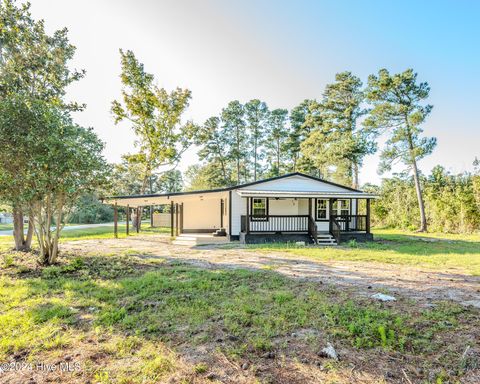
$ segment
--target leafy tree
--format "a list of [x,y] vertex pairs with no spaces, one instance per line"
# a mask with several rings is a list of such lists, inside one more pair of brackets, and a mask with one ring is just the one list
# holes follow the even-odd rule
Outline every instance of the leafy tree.
[[288,137],[289,131],[287,127],[288,110],[284,109],[276,109],[270,112],[268,120],[268,125],[267,136],[265,141],[265,145],[267,150],[266,155],[267,155],[268,163],[271,164],[270,169],[270,176],[278,176],[284,172],[286,167],[285,160],[286,145]]
[[480,160],[476,157],[473,163],[474,168],[473,185],[474,193],[476,202],[479,209],[480,211]]
[[[83,77],[84,71],[71,71],[67,64],[73,57],[76,48],[69,43],[66,29],[55,31],[52,35],[48,35],[45,31],[43,20],[36,21],[31,17],[29,3],[22,4],[17,6],[14,0],[4,0],[0,6],[0,101],[5,102],[4,109],[14,105],[16,101],[8,102],[7,99],[20,97],[41,100],[66,110],[80,110],[83,106],[76,103],[65,103],[63,99],[66,87]],[[27,197],[20,194],[28,191],[20,186],[23,182],[24,173],[18,167],[18,172],[12,175],[10,182],[16,184],[16,188],[4,189],[2,198],[12,206],[14,217],[14,232],[15,246],[17,250],[29,250],[34,227],[30,224],[26,238],[24,234],[23,216],[25,208],[24,203]],[[15,121],[11,119],[10,124],[19,124],[16,130],[12,136],[3,138],[5,145],[2,150],[4,155],[13,159],[13,152],[7,153],[8,149],[14,149],[18,134],[29,124],[33,124],[36,117],[30,114],[27,119],[17,115]],[[32,212],[28,212],[32,220]],[[21,158],[14,161],[20,162]]]
[[257,176],[260,172],[260,161],[264,158],[263,147],[265,138],[264,135],[266,130],[267,120],[270,113],[266,104],[257,99],[253,99],[245,104],[245,114],[250,141],[251,151],[253,159],[253,180],[257,181]]
[[146,190],[149,178],[152,172],[162,166],[168,166],[179,162],[182,154],[192,143],[196,127],[190,120],[182,125],[181,118],[188,106],[191,95],[191,91],[178,88],[169,93],[164,89],[157,86],[154,82],[154,76],[145,72],[143,64],[138,61],[132,51],[125,51],[120,50],[122,71],[121,78],[123,87],[122,92],[122,102],[116,101],[112,102],[112,111],[116,123],[126,120],[131,123],[138,140],[136,144],[139,149],[138,154],[132,155],[130,159],[144,166],[142,193]]
[[[137,164],[141,167],[142,181],[141,194],[145,193],[149,185],[151,176],[157,168],[173,166],[179,162],[183,153],[193,142],[196,129],[195,125],[190,121],[182,123],[181,118],[188,106],[191,95],[190,90],[178,88],[169,93],[155,84],[154,76],[146,72],[143,64],[139,62],[132,51],[120,51],[121,61],[122,101],[113,101],[111,110],[114,116],[116,124],[122,121],[129,121],[137,137],[136,146],[140,149],[138,153],[128,156],[128,161]],[[137,217],[140,218],[140,208],[138,208]],[[140,224],[139,220],[136,225]]]
[[225,186],[221,182],[222,179],[221,174],[221,170],[217,163],[208,163],[206,164],[195,164],[188,167],[184,174],[186,181],[186,191],[203,190],[208,190]]
[[245,113],[245,109],[239,101],[236,100],[229,103],[226,108],[223,109],[221,115],[222,127],[223,127],[222,131],[227,141],[226,147],[228,151],[228,160],[235,163],[235,175],[237,184],[241,184],[242,176],[244,181],[248,179],[247,156],[247,139],[246,124],[244,119]]
[[228,152],[227,148],[229,147],[231,138],[229,136],[221,127],[221,120],[217,117],[210,117],[198,131],[196,144],[201,146],[198,155],[200,160],[205,160],[210,163],[217,163],[221,170],[221,183],[224,185],[232,185],[232,179],[229,161]]
[[173,169],[175,170],[170,170],[159,175],[154,182],[154,191],[158,193],[177,192],[182,191],[184,186],[182,174],[179,170]]
[[90,193],[86,193],[82,195],[75,201],[67,220],[70,223],[81,223],[79,224],[88,223],[104,223],[113,221],[114,218],[113,207],[103,204],[99,199],[99,194],[95,191]]
[[427,82],[417,83],[417,74],[410,69],[398,74],[391,75],[386,69],[381,69],[377,75],[370,75],[368,80],[367,97],[373,108],[365,122],[367,128],[388,133],[388,139],[385,147],[381,153],[381,160],[380,171],[389,170],[394,162],[400,161],[413,171],[413,175],[420,214],[420,231],[427,231],[427,222],[417,162],[421,159],[430,154],[436,146],[436,138],[421,137],[423,131],[420,127],[432,110],[432,106],[421,104],[429,96],[430,88]]
[[354,188],[358,188],[358,179],[359,169],[365,156],[374,152],[375,148],[372,131],[358,124],[359,119],[367,113],[367,109],[363,108],[364,94],[361,80],[350,72],[337,73],[334,83],[327,85],[321,103],[311,103],[306,120],[308,125],[315,128],[302,145],[302,149],[307,156],[311,158],[319,168],[323,169],[334,166],[339,180],[350,183]]
[[302,171],[310,174],[310,173],[314,172],[314,167],[309,159],[302,158],[301,145],[313,129],[307,123],[307,116],[310,111],[310,105],[315,101],[306,99],[300,104],[292,109],[290,113],[289,120],[291,128],[290,132],[287,138],[286,147],[286,153],[288,158],[287,167],[290,172]]
[[[92,131],[75,125],[64,111],[40,100],[32,100],[19,97],[0,101],[0,139],[7,141],[0,143],[11,146],[6,153],[13,155],[19,168],[15,168],[9,165],[11,159],[2,152],[0,156],[0,186],[2,190],[13,188],[18,191],[22,197],[22,204],[28,207],[32,214],[30,218],[34,220],[34,228],[37,236],[41,263],[48,264],[55,262],[58,254],[58,242],[63,224],[64,215],[82,193],[91,192],[105,181],[106,164],[101,154],[103,144]],[[15,137],[15,144],[11,145],[5,138]],[[22,175],[21,180],[16,176],[19,171]],[[55,222],[56,228],[51,227]]]

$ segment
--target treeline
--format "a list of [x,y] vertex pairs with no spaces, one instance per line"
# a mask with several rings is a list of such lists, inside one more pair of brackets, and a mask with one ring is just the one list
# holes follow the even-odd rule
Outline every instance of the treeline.
[[331,179],[358,187],[358,173],[364,157],[375,151],[375,143],[376,129],[359,124],[361,118],[369,112],[365,105],[367,94],[360,79],[348,71],[336,75],[335,83],[327,85],[321,101],[307,99],[291,110],[283,109],[270,109],[266,103],[257,99],[251,100],[243,104],[237,100],[231,102],[216,116],[210,117],[200,128],[195,142],[200,148],[198,155],[202,163],[192,166],[187,172],[187,177],[194,188],[208,188],[233,185],[297,171]]
[[[476,166],[474,174],[466,173],[454,175],[448,172],[442,166],[437,166],[432,170],[430,175],[420,178],[425,200],[426,215],[430,230],[434,231],[460,233],[480,231],[480,169]],[[406,229],[413,230],[418,228],[418,202],[416,196],[414,180],[409,176],[404,174],[383,180],[380,186],[367,185],[364,189],[378,194],[382,197],[372,203],[372,218],[374,226]]]

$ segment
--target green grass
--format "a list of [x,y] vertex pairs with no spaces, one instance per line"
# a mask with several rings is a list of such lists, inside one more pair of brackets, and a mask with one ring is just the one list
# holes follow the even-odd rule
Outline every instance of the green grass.
[[322,261],[346,261],[369,262],[395,264],[440,270],[452,269],[456,272],[474,275],[480,275],[480,234],[463,235],[443,234],[430,234],[408,233],[396,230],[374,230],[375,242],[344,244],[340,247],[331,248],[319,247],[299,247],[294,245],[276,244],[253,245],[248,248],[255,250],[268,250],[285,251],[291,254],[310,257]]
[[[96,239],[113,238],[113,225],[111,226],[103,226],[91,228],[64,230],[61,235],[62,241],[68,241],[92,239]],[[150,224],[142,224],[140,235],[143,235],[147,234],[170,233],[170,228],[164,227],[150,227]],[[126,232],[126,224],[118,225],[118,237],[123,238],[127,237]],[[130,236],[137,235],[131,225],[130,227]]]
[[13,230],[13,223],[0,223],[0,231],[9,230]]
[[[418,355],[416,362],[426,369],[448,368],[452,378],[463,373],[454,354],[445,354],[445,348],[461,353],[467,344],[472,342],[472,335],[460,332],[465,327],[479,322],[478,312],[452,304],[439,303],[433,308],[423,309],[404,301],[391,305],[352,296],[350,292],[327,287],[317,283],[292,280],[272,272],[222,269],[208,270],[182,264],[163,263],[158,265],[157,260],[139,259],[132,256],[97,256],[62,259],[61,264],[39,270],[19,270],[23,256],[14,253],[13,264],[4,270],[0,283],[0,361],[19,353],[24,353],[31,362],[73,349],[83,350],[85,339],[99,339],[98,348],[107,355],[100,371],[95,364],[85,363],[86,375],[98,382],[120,382],[130,376],[130,382],[147,382],[160,381],[179,370],[180,361],[169,346],[187,346],[193,348],[211,344],[237,364],[246,359],[253,361],[267,351],[291,354],[292,333],[308,329],[311,336],[298,341],[303,352],[315,355],[328,339],[338,348],[367,351],[380,348],[388,355],[395,354],[409,360]],[[200,363],[188,368],[188,375],[204,375],[210,364]]]

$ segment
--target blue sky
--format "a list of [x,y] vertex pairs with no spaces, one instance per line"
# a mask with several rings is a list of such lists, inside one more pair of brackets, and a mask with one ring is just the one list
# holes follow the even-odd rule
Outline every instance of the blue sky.
[[[32,11],[35,17],[44,18],[49,29],[68,26],[72,43],[78,47],[74,67],[87,69],[87,77],[68,91],[71,98],[87,103],[88,109],[76,118],[80,123],[93,127],[107,144],[105,154],[110,161],[118,161],[122,153],[133,151],[134,136],[127,125],[114,126],[109,110],[110,102],[120,94],[118,48],[132,49],[150,72],[154,73],[160,85],[170,88],[178,85],[192,90],[193,98],[187,116],[199,122],[217,113],[231,100],[264,99],[271,108],[284,107],[290,109],[306,98],[320,98],[326,84],[332,81],[336,72],[350,70],[366,82],[368,75],[383,67],[395,73],[413,67],[422,81],[428,81],[432,89],[429,101],[435,107],[425,126],[425,135],[438,137],[438,147],[432,155],[419,164],[425,173],[438,163],[455,172],[470,170],[475,156],[480,157],[480,126],[475,113],[480,104],[479,88],[480,50],[480,1],[375,1],[223,0],[172,0],[168,1],[86,0],[81,3],[63,0],[32,0]],[[378,182],[377,156],[371,156],[366,161],[361,173],[361,182]],[[196,161],[195,150],[191,149],[182,164],[182,169]]]

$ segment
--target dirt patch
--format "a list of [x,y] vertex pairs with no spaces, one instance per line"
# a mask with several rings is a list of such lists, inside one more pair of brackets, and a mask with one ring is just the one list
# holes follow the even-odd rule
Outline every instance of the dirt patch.
[[311,258],[289,254],[284,252],[256,252],[241,248],[225,249],[215,246],[207,246],[189,247],[171,244],[169,237],[162,235],[149,236],[151,235],[120,239],[84,240],[62,244],[63,249],[74,252],[101,254],[131,252],[144,253],[147,258],[165,259],[169,261],[181,261],[205,268],[227,268],[270,269],[293,278],[306,279],[336,286],[354,288],[356,293],[361,296],[370,296],[379,291],[401,296],[415,300],[421,305],[429,305],[432,300],[451,300],[469,306],[480,308],[480,277],[464,275],[454,270],[447,272],[437,272],[416,267],[388,264],[342,261],[319,261]]

